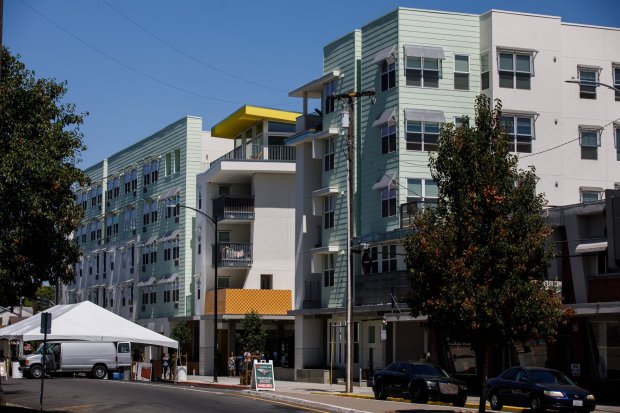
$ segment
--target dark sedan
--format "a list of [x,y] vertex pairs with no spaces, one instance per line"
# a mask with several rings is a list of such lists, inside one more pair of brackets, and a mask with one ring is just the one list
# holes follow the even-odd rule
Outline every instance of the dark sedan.
[[513,367],[506,370],[499,376],[488,381],[485,390],[492,410],[501,410],[504,405],[524,407],[530,407],[534,413],[540,413],[547,409],[556,410],[566,410],[584,412],[593,411],[596,406],[594,396],[588,391],[579,387],[574,383],[562,372],[545,368]]
[[400,361],[390,364],[385,368],[375,372],[374,377],[373,391],[376,399],[385,400],[388,396],[409,398],[415,403],[426,403],[430,400],[448,402],[460,407],[464,406],[467,398],[467,388],[464,382],[450,377],[441,367],[427,363],[407,361]]

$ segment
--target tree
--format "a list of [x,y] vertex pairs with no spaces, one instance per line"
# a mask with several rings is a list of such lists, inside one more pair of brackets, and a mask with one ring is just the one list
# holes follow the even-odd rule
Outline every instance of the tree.
[[192,333],[191,324],[188,322],[180,322],[172,328],[170,334],[170,338],[178,341],[179,345],[180,354],[184,353],[188,353],[192,339]]
[[265,342],[266,342],[267,333],[264,328],[262,318],[255,310],[246,314],[242,320],[242,324],[243,330],[239,338],[239,342],[243,350],[253,353],[264,351]]
[[81,207],[76,205],[73,189],[75,185],[87,183],[88,177],[76,166],[81,151],[85,149],[79,127],[82,123],[84,114],[78,114],[73,104],[63,103],[63,97],[67,91],[65,82],[60,83],[47,79],[35,79],[34,73],[26,69],[25,65],[3,47],[1,64],[0,103],[0,196],[2,206],[0,214],[0,302],[6,305],[16,305],[21,297],[34,298],[37,290],[44,282],[54,285],[71,281],[74,277],[71,265],[77,262],[81,254],[79,246],[68,237],[79,225],[83,212]]
[[[414,232],[405,242],[412,289],[408,302],[413,316],[427,315],[427,327],[442,333],[444,339],[470,343],[476,355],[478,378],[482,384],[488,373],[488,363],[493,348],[534,338],[553,339],[564,316],[560,297],[544,287],[544,278],[553,253],[544,243],[551,232],[544,219],[544,194],[535,195],[537,178],[533,166],[528,170],[517,170],[518,158],[509,152],[511,137],[506,134],[500,122],[501,101],[492,109],[490,99],[480,95],[476,102],[475,128],[469,127],[467,120],[457,128],[450,124],[442,129],[437,153],[430,160],[431,173],[439,188],[438,207],[425,209],[414,216]],[[484,392],[481,392],[480,411],[484,411]]]

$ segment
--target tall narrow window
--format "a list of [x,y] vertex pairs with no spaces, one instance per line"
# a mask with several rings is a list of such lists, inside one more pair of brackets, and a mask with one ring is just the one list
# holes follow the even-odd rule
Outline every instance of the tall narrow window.
[[335,79],[331,81],[324,84],[324,106],[325,114],[329,113],[334,112],[335,108],[335,99],[330,98],[336,93],[336,81]]
[[335,272],[334,259],[334,254],[324,254],[323,257],[323,269],[324,287],[334,287],[334,276]]
[[181,166],[181,153],[180,149],[176,149],[174,152],[174,173],[176,173],[180,172]]
[[335,138],[331,137],[324,140],[323,143],[324,168],[324,171],[330,171],[334,169],[335,145]]
[[614,83],[613,83],[615,90],[615,99],[616,101],[620,101],[620,63],[618,64],[614,64],[613,67],[613,77]]
[[382,213],[382,217],[390,217],[396,215],[396,198],[397,192],[395,188],[388,187],[381,189],[381,199]]
[[172,155],[171,153],[167,153],[165,157],[165,175],[168,176],[172,174],[173,173],[172,166]]
[[381,258],[382,266],[382,272],[392,272],[396,271],[397,267],[396,252],[396,245],[382,245],[382,254]]
[[389,122],[380,126],[380,130],[382,145],[382,154],[386,154],[388,153],[395,152],[397,147],[396,142],[396,125],[390,125]]
[[324,205],[324,228],[329,229],[334,227],[335,202],[335,195],[330,195],[323,198]]
[[396,66],[395,62],[391,62],[385,59],[381,64],[381,91],[386,91],[395,87],[396,79]]
[[620,125],[616,125],[614,131],[615,129],[615,144],[617,159],[617,161],[620,161]]
[[485,90],[489,89],[490,85],[490,72],[489,57],[488,53],[486,53],[481,56],[481,90]]
[[463,55],[454,55],[454,88],[460,90],[469,90],[469,56]]
[[261,283],[261,289],[266,290],[271,290],[273,287],[273,275],[271,274],[261,274],[261,279],[260,277]]

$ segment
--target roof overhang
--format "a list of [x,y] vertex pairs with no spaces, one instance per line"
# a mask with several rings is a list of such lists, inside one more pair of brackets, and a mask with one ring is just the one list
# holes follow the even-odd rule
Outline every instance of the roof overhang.
[[296,119],[302,113],[285,111],[274,109],[245,105],[211,128],[211,133],[212,137],[227,138],[231,139],[235,137],[240,133],[251,126],[260,121],[267,120],[292,123],[296,123]]
[[305,95],[309,98],[314,99],[319,99],[322,97],[323,89],[323,85],[328,82],[341,76],[339,71],[331,71],[323,76],[308,83],[288,93],[288,97],[299,97],[303,98]]

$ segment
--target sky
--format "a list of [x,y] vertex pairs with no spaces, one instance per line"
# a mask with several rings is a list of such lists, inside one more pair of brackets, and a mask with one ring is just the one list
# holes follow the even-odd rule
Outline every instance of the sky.
[[288,97],[288,93],[322,75],[322,51],[324,46],[399,7],[404,7],[480,14],[492,9],[560,16],[563,22],[613,27],[619,27],[620,0],[534,0],[530,1],[486,0],[316,0],[312,1],[282,0],[4,0],[3,31],[2,41],[37,77],[66,81],[68,91],[63,102],[75,104],[78,112],[89,112],[81,128],[87,148],[81,155],[80,167],[87,168],[187,115],[202,117],[203,130],[208,130],[245,104],[301,112],[303,99]]

